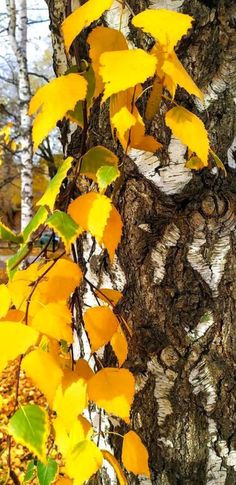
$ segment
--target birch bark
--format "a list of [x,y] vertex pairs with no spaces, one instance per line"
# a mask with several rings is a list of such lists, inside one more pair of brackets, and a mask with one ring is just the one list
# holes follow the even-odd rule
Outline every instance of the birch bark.
[[28,224],[32,216],[32,203],[33,199],[32,186],[32,159],[33,153],[32,149],[31,126],[31,119],[28,115],[28,106],[31,96],[27,62],[27,5],[26,0],[5,0],[9,18],[9,23],[8,30],[9,40],[17,62],[18,72],[18,93],[20,113],[20,145],[21,181],[21,231]]

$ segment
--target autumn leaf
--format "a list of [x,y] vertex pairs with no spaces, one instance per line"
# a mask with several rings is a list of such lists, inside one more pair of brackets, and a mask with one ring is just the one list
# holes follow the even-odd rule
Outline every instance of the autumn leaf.
[[83,412],[87,405],[87,383],[83,378],[78,378],[77,373],[72,371],[66,370],[62,379],[56,391],[53,403],[53,408],[61,418],[65,425],[66,429],[70,429],[73,422],[76,420],[77,416]]
[[126,469],[131,472],[138,475],[139,474],[145,475],[150,479],[150,473],[148,465],[148,453],[146,448],[143,444],[139,436],[133,431],[130,431],[124,435],[122,450],[122,461]]
[[202,121],[195,115],[183,107],[177,106],[168,111],[165,116],[166,125],[170,128],[175,136],[181,140],[181,142],[189,147],[191,151],[196,153],[205,166],[207,166],[208,160],[209,145],[208,134],[206,130]]
[[46,411],[37,405],[33,404],[34,405],[28,404],[24,406],[21,406],[11,418],[8,426],[9,432],[14,438],[16,442],[21,444],[25,446],[39,458],[44,462],[46,458],[46,443],[48,436],[49,432],[49,428],[48,417]]
[[97,181],[100,192],[103,193],[109,185],[115,181],[120,175],[120,172],[118,168],[114,166],[105,165],[100,167],[96,174]]
[[163,46],[165,46],[165,49],[169,52],[173,51],[174,47],[184,34],[185,35],[192,24],[193,18],[188,15],[176,12],[170,10],[160,9],[155,10],[149,9],[144,11],[133,17],[132,22],[134,26],[140,28],[145,32],[151,35]]
[[106,148],[98,145],[99,146],[93,147],[86,152],[82,159],[81,167],[80,171],[81,175],[86,175],[97,183],[97,173],[100,168],[104,166],[108,166],[117,168],[119,160],[117,156],[113,152]]
[[84,28],[89,26],[93,22],[99,18],[105,11],[111,7],[113,0],[99,0],[99,2],[96,0],[88,0],[85,4],[78,8],[71,14],[66,18],[62,24],[62,30],[67,51],[69,50],[71,44],[75,38]]
[[71,246],[71,244],[75,241],[78,236],[82,234],[83,230],[84,229],[80,228],[70,216],[64,212],[57,210],[55,210],[51,216],[47,219],[46,224],[55,231],[62,240],[65,246],[66,252],[69,253]]
[[110,343],[117,358],[119,363],[119,366],[122,366],[126,359],[128,354],[128,344],[125,335],[120,326],[119,326],[117,330],[113,335],[111,339]]
[[26,243],[30,240],[31,236],[40,226],[40,225],[44,224],[47,218],[48,214],[48,212],[45,207],[40,207],[29,223],[24,229],[22,234],[23,236],[24,242]]
[[0,240],[7,241],[19,244],[20,243],[23,241],[22,235],[18,235],[16,234],[8,227],[1,221],[0,222]]
[[59,451],[65,458],[69,449],[73,449],[78,442],[83,441],[92,437],[93,429],[91,425],[87,419],[80,415],[76,420],[75,419],[69,428],[66,425],[62,417],[58,416],[53,422],[53,426],[55,431],[55,441]]
[[56,175],[53,177],[48,186],[44,194],[41,199],[37,202],[37,205],[41,205],[39,206],[45,205],[49,207],[52,212],[53,210],[57,195],[58,195],[62,181],[66,178],[67,173],[71,167],[73,161],[73,157],[69,157],[63,161],[58,170]]
[[5,317],[9,309],[11,302],[11,296],[8,287],[4,284],[0,284],[0,318]]
[[105,368],[96,373],[90,380],[88,383],[88,391],[89,399],[95,402],[100,407],[105,409],[105,411],[112,414],[120,417],[129,423],[129,418],[130,408],[133,400],[135,388],[134,390],[135,383],[133,375],[127,369]]
[[99,288],[99,289],[95,291],[96,296],[101,300],[105,301],[107,303],[113,305],[111,306],[115,306],[123,296],[123,295],[120,291],[108,288]]
[[[127,89],[145,81],[148,78],[154,75],[156,67],[156,57],[147,53],[141,49],[137,49],[135,50],[127,50],[108,52],[103,53],[100,57],[100,68],[99,73],[101,76],[105,85],[105,89],[103,97],[103,101],[106,101],[111,95]],[[143,69],[139,69],[141,65]]]
[[113,468],[117,476],[119,483],[119,485],[128,485],[128,483],[120,464],[119,464],[118,460],[108,451],[106,450],[101,450],[104,458],[107,462],[108,461]]
[[81,358],[77,360],[74,366],[74,372],[77,374],[78,378],[81,378],[87,381],[94,375],[94,373],[89,365],[87,361]]
[[31,379],[33,383],[45,396],[50,406],[52,406],[57,387],[58,387],[62,379],[63,373],[57,361],[53,358],[51,354],[40,349],[38,349],[31,352],[23,358],[22,364],[22,368],[25,372],[27,376]]
[[84,317],[85,328],[88,334],[91,345],[91,349],[92,353],[96,351],[101,347],[109,342],[113,335],[117,330],[119,323],[117,318],[113,312],[109,307],[97,306],[99,307],[90,308],[85,312]]
[[88,440],[78,442],[71,451],[67,454],[66,459],[66,470],[69,476],[75,479],[74,481],[74,485],[81,485],[93,475],[93,474],[97,472],[102,465],[103,460],[103,456],[101,452],[97,446],[92,442]]
[[44,306],[34,315],[32,319],[31,326],[37,330],[41,333],[46,335],[59,341],[64,340],[68,343],[72,343],[73,339],[72,334],[71,321],[72,323],[72,315],[67,305],[63,302],[59,302],[55,303],[50,303]]
[[20,322],[2,321],[0,323],[0,373],[4,368],[8,361],[12,360],[24,353],[32,346],[36,344],[39,334],[36,330],[29,327]]
[[96,85],[94,96],[95,98],[100,95],[104,88],[104,84],[102,79],[99,73],[100,63],[100,57],[104,52],[119,51],[128,49],[128,45],[126,39],[120,31],[106,27],[98,26],[89,34],[87,41],[90,46],[89,54],[92,61],[93,70],[95,71]]
[[35,150],[38,146],[48,134],[55,126],[58,120],[62,119],[69,110],[73,110],[77,102],[85,99],[87,91],[87,82],[81,74],[73,73],[67,75],[58,77],[42,87],[38,90],[31,100],[29,108],[29,114],[32,115],[36,113],[36,117],[33,123],[32,135],[34,143],[34,148]]

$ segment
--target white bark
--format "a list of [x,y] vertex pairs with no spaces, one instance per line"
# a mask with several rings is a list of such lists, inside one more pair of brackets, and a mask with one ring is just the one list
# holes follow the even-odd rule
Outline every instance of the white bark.
[[9,40],[17,61],[18,71],[18,94],[19,100],[21,125],[20,129],[21,133],[20,141],[21,145],[20,150],[21,174],[21,231],[28,224],[32,216],[32,202],[33,198],[32,189],[32,156],[31,119],[28,115],[28,105],[31,97],[27,63],[27,55],[26,51],[27,45],[27,9],[26,0],[17,0],[17,6],[15,0],[6,0],[6,4],[9,17],[9,25],[8,30]]

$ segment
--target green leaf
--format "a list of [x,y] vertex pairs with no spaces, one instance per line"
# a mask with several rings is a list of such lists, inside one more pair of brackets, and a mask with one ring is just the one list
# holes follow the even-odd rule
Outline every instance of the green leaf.
[[38,229],[41,224],[45,224],[44,223],[48,215],[48,212],[44,206],[43,206],[38,209],[38,210],[27,226],[25,228],[23,231],[22,235],[23,235],[24,242],[28,242],[29,239],[33,232],[34,232]]
[[39,482],[40,485],[49,485],[52,483],[56,476],[58,468],[56,461],[50,458],[49,457],[48,463],[44,464],[40,461],[37,462],[37,474]]
[[108,149],[102,146],[97,146],[92,148],[84,155],[82,160],[80,173],[86,175],[96,181],[97,181],[96,175],[99,169],[103,166],[113,166],[117,167],[119,161],[116,155]]
[[100,191],[104,191],[107,187],[109,185],[120,176],[120,172],[118,168],[114,166],[105,165],[105,166],[100,167],[96,174],[98,186]]
[[12,417],[9,422],[8,428],[10,433],[14,438],[16,442],[21,444],[25,446],[39,458],[43,461],[45,461],[46,455],[46,442],[48,437],[49,431],[49,427],[48,418],[46,412],[42,408],[37,405],[28,404],[24,406],[20,407]]
[[21,245],[18,251],[12,256],[7,260],[6,265],[8,277],[11,279],[16,271],[17,270],[17,266],[24,260],[26,256],[28,256],[30,252],[30,248],[28,244],[24,244],[22,245]]
[[58,210],[57,210],[47,219],[46,224],[56,232],[61,238],[64,244],[67,251],[69,251],[71,245],[78,235],[82,233],[83,229],[79,227],[71,217],[67,214]]
[[33,477],[35,468],[35,464],[34,460],[31,460],[28,464],[23,481],[23,483],[24,483],[31,480]]
[[[87,90],[86,103],[87,101],[87,116],[89,116],[89,109],[92,105],[92,101],[95,89],[95,77],[94,72],[91,66],[90,66],[88,70],[83,73],[79,73],[87,80],[88,85]],[[67,113],[70,119],[75,122],[82,128],[83,128],[84,122],[83,107],[83,103],[84,102],[81,101],[77,102],[74,110],[71,110]]]
[[38,207],[39,206],[45,205],[49,207],[52,212],[56,199],[56,198],[59,192],[62,181],[65,179],[68,171],[71,167],[73,161],[73,157],[68,157],[62,164],[59,168],[57,174],[53,177],[48,186],[44,194],[41,198],[37,203]]
[[19,243],[23,242],[23,239],[21,235],[18,235],[16,234],[2,222],[0,222],[0,240],[7,241],[19,244]]

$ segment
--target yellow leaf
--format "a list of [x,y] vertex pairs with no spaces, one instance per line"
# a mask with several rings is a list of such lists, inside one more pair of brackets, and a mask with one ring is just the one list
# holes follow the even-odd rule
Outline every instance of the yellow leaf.
[[126,469],[131,472],[137,475],[140,474],[145,475],[150,479],[150,471],[148,465],[148,452],[146,448],[143,444],[139,436],[133,431],[130,431],[124,435],[122,451],[122,461]]
[[83,359],[79,359],[75,364],[74,368],[74,372],[76,372],[77,376],[84,379],[86,381],[88,381],[94,374],[87,361]]
[[117,305],[117,304],[123,296],[123,294],[117,290],[105,288],[98,288],[100,289],[95,291],[96,295],[99,299],[104,301],[109,304],[110,304],[113,306]]
[[137,121],[134,127],[131,128],[130,139],[130,147],[145,151],[154,153],[155,151],[159,150],[162,146],[154,137],[149,135],[145,135],[145,126],[143,121],[141,117],[137,111],[136,118],[137,116]]
[[29,110],[29,114],[31,115],[38,112],[34,121],[32,133],[34,144],[34,148],[35,150],[38,146],[48,134],[55,126],[58,120],[63,118],[67,111],[73,110],[77,102],[85,99],[87,91],[87,82],[83,77],[76,73],[72,73],[55,79],[54,79],[39,89],[33,97],[30,103]]
[[20,355],[25,353],[30,347],[36,344],[39,335],[37,331],[21,323],[17,322],[5,321],[1,321],[0,324],[0,371],[1,373],[8,361],[12,360]]
[[65,425],[66,429],[70,429],[72,424],[76,419],[79,414],[81,414],[87,405],[87,384],[85,380],[78,377],[76,373],[72,371],[66,370],[62,379],[56,391],[54,400],[53,404],[53,408],[61,418]]
[[126,150],[129,137],[126,137],[128,131],[134,126],[135,126],[137,120],[136,119],[134,115],[124,106],[111,118],[112,125],[116,128],[118,133],[120,142],[125,150]]
[[103,456],[101,452],[98,448],[93,442],[86,440],[78,442],[71,451],[67,454],[66,461],[66,470],[69,476],[75,479],[74,481],[74,485],[81,485],[87,480],[95,473],[97,472],[102,465],[103,460]]
[[172,131],[175,136],[181,140],[181,142],[189,147],[191,151],[196,153],[201,160],[205,166],[207,166],[208,160],[209,142],[208,138],[208,134],[206,130],[202,121],[195,115],[186,109],[178,106],[173,108],[167,112],[165,118],[166,124]]
[[135,389],[135,383],[133,375],[126,369],[104,368],[95,374],[88,383],[88,393],[89,399],[95,402],[100,407],[104,408],[107,412],[120,417],[129,423],[129,418],[130,408],[133,400]]
[[60,166],[56,174],[52,179],[49,184],[44,194],[37,203],[36,205],[40,206],[45,205],[49,207],[52,212],[53,210],[57,195],[58,195],[62,181],[66,178],[67,174],[67,173],[71,167],[73,161],[73,157],[68,157],[68,158],[64,160],[62,164]]
[[88,334],[91,345],[91,349],[92,353],[96,351],[101,347],[109,342],[111,338],[116,331],[119,324],[118,319],[110,308],[106,306],[97,306],[99,307],[90,308],[85,312],[84,317],[85,328]]
[[113,94],[127,89],[145,81],[149,77],[153,76],[155,71],[157,62],[155,56],[147,53],[141,49],[137,49],[135,50],[128,50],[108,52],[103,53],[100,58],[100,64],[101,66],[99,72],[105,85],[105,90],[103,98],[103,102]]
[[78,8],[70,15],[66,18],[62,24],[62,30],[67,51],[69,51],[70,46],[73,41],[78,34],[86,27],[88,27],[91,23],[100,18],[100,17],[105,11],[111,7],[113,0],[88,0],[85,4]]
[[106,450],[101,450],[103,455],[104,459],[108,461],[113,468],[116,474],[120,485],[127,485],[128,483],[128,482],[120,465],[116,458],[110,452]]
[[8,287],[4,284],[0,284],[0,318],[4,317],[7,313],[9,309],[11,302],[11,298],[10,293]]
[[133,17],[132,22],[134,26],[140,28],[145,32],[152,35],[161,45],[165,46],[165,48],[168,52],[172,51],[177,43],[187,32],[193,22],[193,18],[188,15],[180,13],[175,12],[170,10],[160,9],[155,10],[149,9],[144,11]]
[[52,262],[46,263],[41,270],[41,271],[45,272],[47,268],[51,268],[45,276],[40,282],[35,293],[35,298],[36,298],[43,303],[57,302],[61,300],[66,300],[74,290],[80,284],[82,277],[82,273],[80,267],[69,259],[65,258],[60,258],[52,267]]
[[25,356],[22,362],[22,368],[25,372],[27,376],[31,379],[33,383],[45,396],[50,406],[52,405],[57,388],[62,380],[63,374],[62,370],[58,364],[58,362],[53,358],[51,354],[40,349],[38,349],[31,352]]
[[55,482],[55,485],[73,485],[73,481],[69,478],[61,477]]
[[113,206],[105,228],[102,241],[105,247],[106,247],[110,257],[111,261],[113,261],[114,255],[118,245],[121,239],[122,231],[123,224],[122,223],[120,215],[115,207]]
[[158,77],[155,77],[151,92],[146,106],[145,117],[148,121],[152,121],[158,110],[160,106],[162,97],[163,87],[162,83]]
[[66,304],[63,302],[58,302],[56,303],[50,303],[43,307],[33,317],[31,325],[37,330],[43,334],[47,335],[58,340],[64,340],[69,343],[73,342],[71,325],[72,319],[72,315]]
[[87,41],[90,46],[89,54],[92,61],[92,65],[95,75],[96,82],[96,86],[94,95],[95,99],[104,90],[104,85],[101,77],[99,73],[99,69],[100,65],[99,60],[101,55],[105,52],[125,50],[129,48],[126,40],[122,33],[116,29],[112,29],[107,27],[99,26],[92,30],[88,37]]
[[86,194],[79,197],[72,202],[71,203],[68,208],[68,213],[75,221],[78,224],[85,230],[90,231],[92,235],[96,238],[98,242],[102,241],[104,230],[106,226],[109,216],[112,207],[110,199],[104,195],[101,195],[94,192],[90,192]]
[[192,94],[203,100],[204,97],[203,94],[194,82],[185,69],[179,60],[174,51],[172,51],[164,62],[162,68],[163,72],[170,77],[173,83],[177,84],[186,90],[190,94]]
[[55,442],[57,446],[60,453],[65,457],[68,451],[74,448],[75,445],[79,442],[91,438],[93,432],[93,428],[87,419],[82,416],[78,416],[78,418],[73,422],[72,426],[68,429],[65,425],[64,421],[61,417],[57,417],[53,422],[55,433]]
[[128,351],[128,346],[126,338],[120,326],[119,327],[117,331],[112,337],[110,343],[117,358],[119,363],[119,366],[122,366],[127,357]]

